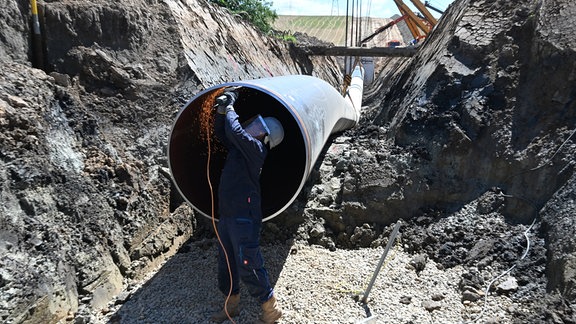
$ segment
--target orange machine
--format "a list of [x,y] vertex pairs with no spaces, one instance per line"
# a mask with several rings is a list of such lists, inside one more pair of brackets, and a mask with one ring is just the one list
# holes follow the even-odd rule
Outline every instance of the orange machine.
[[421,12],[423,16],[418,15],[411,10],[402,0],[394,0],[394,1],[403,17],[406,16],[404,20],[405,20],[407,25],[415,40],[419,41],[427,36],[427,35],[437,23],[437,21],[432,15],[421,1],[417,0],[410,0],[417,8]]

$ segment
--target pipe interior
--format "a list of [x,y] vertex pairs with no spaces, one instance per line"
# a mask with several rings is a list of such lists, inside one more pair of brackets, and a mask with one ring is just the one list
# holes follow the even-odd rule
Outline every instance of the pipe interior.
[[[212,217],[212,196],[214,200],[215,215],[218,219],[217,209],[218,203],[218,184],[227,151],[211,132],[206,136],[207,129],[213,129],[213,119],[207,122],[205,116],[212,116],[211,112],[206,114],[207,109],[211,110],[212,104],[204,101],[213,102],[214,93],[220,89],[216,88],[205,92],[192,99],[180,113],[173,127],[169,144],[169,162],[174,181],[184,198],[206,217]],[[306,144],[299,125],[288,107],[271,95],[261,90],[245,86],[239,89],[239,97],[234,106],[242,122],[257,114],[276,117],[283,125],[285,133],[283,143],[270,150],[262,170],[261,179],[263,219],[275,216],[291,203],[297,194],[305,177],[306,169]],[[209,155],[210,184],[207,177],[207,164]]]

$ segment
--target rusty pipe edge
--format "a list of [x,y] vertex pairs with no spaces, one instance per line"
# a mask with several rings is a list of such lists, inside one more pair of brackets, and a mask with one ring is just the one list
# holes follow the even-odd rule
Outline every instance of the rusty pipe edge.
[[184,199],[196,210],[209,219],[212,215],[212,206],[218,206],[218,185],[221,171],[225,158],[225,152],[210,151],[210,185],[207,176],[208,148],[207,141],[199,140],[199,127],[194,127],[201,111],[202,103],[215,91],[231,86],[241,86],[235,108],[242,121],[257,114],[279,118],[285,130],[285,135],[282,143],[270,151],[261,174],[263,221],[270,220],[286,209],[295,199],[304,185],[317,159],[330,135],[354,127],[358,121],[362,93],[348,94],[344,97],[328,83],[315,77],[303,75],[291,75],[227,83],[214,86],[196,94],[179,112],[173,125],[169,140],[168,151],[168,160],[173,182]]

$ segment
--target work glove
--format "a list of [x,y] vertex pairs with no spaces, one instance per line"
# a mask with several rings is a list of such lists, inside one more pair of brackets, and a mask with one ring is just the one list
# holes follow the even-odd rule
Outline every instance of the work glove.
[[220,114],[226,114],[227,109],[234,109],[233,106],[238,96],[237,92],[233,91],[226,91],[224,94],[216,98],[217,112]]

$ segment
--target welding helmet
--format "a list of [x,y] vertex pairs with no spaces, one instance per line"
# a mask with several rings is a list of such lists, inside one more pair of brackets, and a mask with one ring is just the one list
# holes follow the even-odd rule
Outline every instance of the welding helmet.
[[279,120],[273,117],[266,117],[263,118],[266,125],[269,130],[269,134],[265,139],[264,143],[269,145],[271,149],[280,144],[284,137],[284,130]]
[[266,117],[264,118],[259,114],[255,116],[242,123],[242,126],[246,132],[256,139],[261,140],[265,144],[269,145],[270,149],[276,146],[282,141],[284,134],[283,128],[280,123],[276,118],[272,117]]

